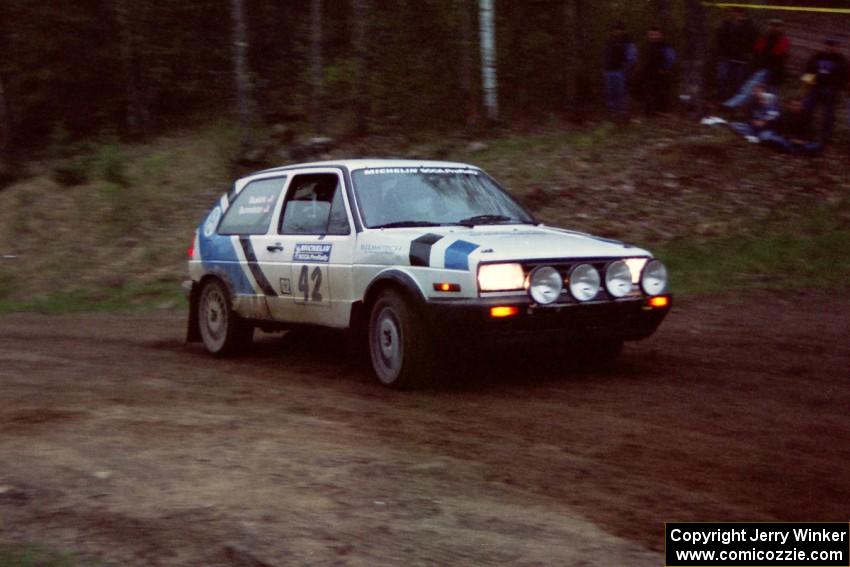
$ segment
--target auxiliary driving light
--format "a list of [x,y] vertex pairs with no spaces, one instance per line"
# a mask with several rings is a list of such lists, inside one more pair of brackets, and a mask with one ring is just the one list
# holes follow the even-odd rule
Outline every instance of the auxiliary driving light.
[[641,277],[641,286],[645,294],[652,296],[658,295],[666,289],[668,279],[667,270],[664,264],[657,260],[651,260],[646,265],[643,270]]
[[534,269],[529,276],[528,288],[529,294],[533,300],[542,305],[550,304],[556,301],[560,296],[563,286],[563,279],[557,270],[550,266],[543,266]]
[[572,295],[577,301],[587,301],[592,299],[598,294],[600,287],[600,276],[598,270],[589,264],[581,264],[572,269],[569,279],[569,288]]
[[623,261],[615,261],[608,265],[605,274],[605,285],[606,289],[610,295],[616,298],[622,298],[631,292],[632,286],[632,275],[629,266]]

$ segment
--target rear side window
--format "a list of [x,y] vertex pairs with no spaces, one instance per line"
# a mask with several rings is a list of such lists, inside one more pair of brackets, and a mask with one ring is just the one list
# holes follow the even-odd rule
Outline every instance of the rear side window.
[[249,183],[238,195],[227,211],[219,226],[218,233],[225,235],[251,235],[266,234],[278,199],[285,183],[285,178],[261,179],[260,180]]
[[290,184],[280,223],[280,234],[329,235],[346,235],[350,233],[350,229],[338,175],[329,173],[305,174],[295,176]]

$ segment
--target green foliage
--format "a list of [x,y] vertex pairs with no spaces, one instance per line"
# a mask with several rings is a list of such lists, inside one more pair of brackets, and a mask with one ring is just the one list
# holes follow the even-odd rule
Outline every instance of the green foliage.
[[74,158],[68,158],[57,161],[53,166],[51,172],[52,179],[62,186],[71,187],[84,184],[89,181],[90,162],[87,158],[78,157]]
[[114,143],[103,144],[98,147],[94,157],[94,161],[100,178],[110,184],[125,187],[130,184],[128,177],[128,163],[127,158],[120,146]]

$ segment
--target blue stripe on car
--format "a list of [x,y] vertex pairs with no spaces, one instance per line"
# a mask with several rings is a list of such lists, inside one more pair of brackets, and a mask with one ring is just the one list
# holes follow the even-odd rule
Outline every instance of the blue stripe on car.
[[445,269],[469,270],[469,255],[480,245],[462,240],[458,240],[450,245],[445,251],[444,262]]
[[237,295],[256,295],[253,285],[245,273],[237,254],[230,236],[225,236],[214,233],[208,237],[203,234],[203,223],[198,233],[202,263],[205,273],[217,274],[227,279]]

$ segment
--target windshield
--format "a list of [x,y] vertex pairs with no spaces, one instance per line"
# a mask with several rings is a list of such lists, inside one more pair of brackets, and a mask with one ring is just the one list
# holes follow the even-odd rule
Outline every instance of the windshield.
[[535,222],[530,214],[526,211],[483,173],[475,169],[414,167],[410,168],[378,168],[357,170],[352,173],[355,192],[364,223],[369,228],[384,228],[406,226],[433,226],[458,224],[472,226],[480,224],[527,224]]

